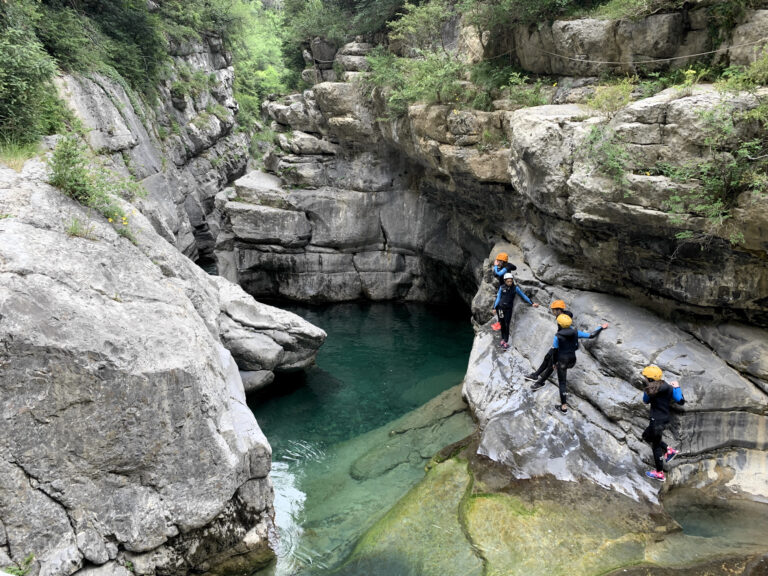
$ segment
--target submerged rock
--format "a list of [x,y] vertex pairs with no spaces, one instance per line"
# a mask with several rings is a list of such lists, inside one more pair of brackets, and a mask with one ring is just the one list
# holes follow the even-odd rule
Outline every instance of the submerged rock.
[[[670,515],[659,506],[636,501],[617,492],[610,492],[588,482],[562,482],[549,476],[530,480],[511,479],[506,468],[475,455],[476,447],[471,445],[463,455],[432,466],[425,478],[365,534],[346,563],[333,574],[401,574],[417,576],[465,574],[524,575],[575,574],[586,576],[605,574],[667,574],[697,574],[728,575],[737,566],[755,569],[744,574],[756,574],[766,547],[758,527],[768,518],[767,506],[735,502],[728,504],[705,499],[690,501],[687,493],[676,500],[703,513],[715,506],[723,523],[707,536],[687,535]],[[752,526],[751,531],[737,526],[738,518]],[[683,514],[676,504],[673,513]],[[651,567],[636,568],[640,563]]]

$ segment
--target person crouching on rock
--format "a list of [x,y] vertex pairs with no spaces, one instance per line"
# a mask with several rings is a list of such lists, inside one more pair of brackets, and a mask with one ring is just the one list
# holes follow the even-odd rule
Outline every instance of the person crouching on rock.
[[[553,363],[554,348],[550,348],[538,369],[534,372],[523,376],[527,380],[536,381],[541,374],[546,371],[548,375],[552,373],[554,361]],[[551,313],[557,318],[561,314],[565,314],[572,318],[573,318],[572,312],[566,310],[566,305],[563,300],[556,300],[551,303],[550,308]]]
[[501,325],[501,339],[500,346],[505,349],[508,349],[509,329],[512,315],[513,305],[516,294],[519,294],[522,299],[530,305],[538,308],[538,304],[532,302],[528,296],[515,284],[513,274],[508,272],[504,276],[504,284],[499,288],[493,309],[496,311]]
[[671,461],[679,452],[668,446],[661,438],[670,416],[670,407],[673,402],[683,406],[685,400],[678,382],[674,381],[668,383],[664,381],[662,371],[658,366],[650,365],[643,368],[642,375],[645,379],[645,386],[643,396],[643,402],[650,405],[650,421],[649,425],[642,434],[643,440],[651,444],[655,466],[655,470],[650,470],[645,473],[648,477],[662,482],[666,480],[664,470],[664,464]]
[[500,286],[504,284],[504,278],[505,274],[512,272],[516,270],[516,266],[509,262],[509,258],[507,253],[501,252],[496,255],[492,269],[494,276],[498,281]]
[[[553,362],[557,372],[560,396],[560,404],[557,408],[563,413],[567,413],[567,370],[575,365],[579,338],[596,338],[602,330],[608,328],[608,324],[603,324],[599,326],[591,333],[579,331],[571,327],[573,318],[566,314],[560,314],[556,319],[559,329],[556,333],[553,342]],[[539,378],[532,386],[532,390],[537,390],[543,387],[553,368],[551,367],[543,372]]]

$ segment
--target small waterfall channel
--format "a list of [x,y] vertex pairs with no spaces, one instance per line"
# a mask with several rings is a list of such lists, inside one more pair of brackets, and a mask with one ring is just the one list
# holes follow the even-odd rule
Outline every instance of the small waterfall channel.
[[475,428],[467,412],[461,410],[460,390],[474,336],[467,308],[436,308],[418,304],[374,303],[352,303],[313,308],[293,306],[289,309],[327,331],[329,337],[319,353],[316,366],[305,373],[286,376],[274,384],[268,395],[249,397],[249,404],[273,448],[272,478],[275,486],[275,506],[281,541],[277,564],[263,573],[277,576],[329,574],[348,555],[358,538],[424,476],[424,466],[438,450],[469,435]]

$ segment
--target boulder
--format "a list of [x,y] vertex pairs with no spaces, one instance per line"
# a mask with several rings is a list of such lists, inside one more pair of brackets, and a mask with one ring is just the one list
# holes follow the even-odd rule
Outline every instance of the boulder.
[[[0,332],[6,345],[0,353],[4,369],[0,377],[5,422],[0,459],[0,515],[3,519],[3,535],[16,563],[34,553],[36,574],[71,575],[85,565],[101,565],[104,571],[122,570],[111,562],[119,549],[152,556],[152,569],[176,575],[179,566],[198,566],[236,546],[258,565],[273,557],[267,535],[272,528],[272,498],[246,502],[237,492],[247,482],[267,478],[271,449],[247,406],[237,366],[225,346],[231,333],[248,338],[231,339],[234,353],[252,354],[254,337],[269,341],[281,352],[270,358],[270,370],[295,369],[310,364],[325,335],[296,316],[260,304],[223,279],[210,277],[155,233],[151,223],[126,203],[122,203],[135,244],[118,234],[114,226],[41,181],[46,172],[30,160],[22,174],[0,168],[0,212],[7,215],[0,223]],[[79,222],[84,233],[72,235],[72,222]]]
[[[676,411],[667,433],[667,441],[681,450],[681,473],[673,466],[669,475],[673,483],[685,484],[706,465],[728,466],[729,484],[724,490],[760,500],[767,492],[752,481],[756,468],[764,464],[767,445],[757,430],[766,425],[765,381],[750,381],[684,330],[642,308],[618,298],[557,288],[554,294],[566,301],[580,330],[591,330],[605,319],[611,324],[595,341],[584,341],[576,366],[568,372],[569,411],[566,416],[551,408],[559,402],[557,386],[547,386],[534,394],[522,376],[536,368],[550,346],[555,327],[550,314],[525,307],[516,307],[510,343],[514,353],[498,352],[493,331],[486,325],[477,333],[463,390],[482,430],[478,452],[503,465],[515,478],[533,478],[548,474],[565,481],[585,479],[640,500],[656,501],[657,491],[640,473],[650,462],[650,448],[639,438],[648,421],[647,407],[642,404],[642,390],[636,382],[642,367],[653,362],[661,367],[667,380],[680,380],[687,401],[682,410]],[[722,450],[744,449],[756,455],[750,459],[722,458]],[[744,337],[743,329],[733,326],[730,333]],[[754,336],[766,341],[764,330]],[[752,358],[759,348],[749,352]],[[599,441],[600,450],[592,448]]]

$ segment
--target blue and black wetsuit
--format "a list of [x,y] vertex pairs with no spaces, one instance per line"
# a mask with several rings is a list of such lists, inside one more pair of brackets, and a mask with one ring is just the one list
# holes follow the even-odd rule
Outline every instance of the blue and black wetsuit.
[[501,334],[502,342],[507,342],[509,335],[509,329],[512,313],[513,306],[516,294],[519,294],[524,301],[530,305],[534,304],[529,298],[517,285],[513,284],[509,286],[504,284],[499,288],[494,305],[501,325]]
[[[553,359],[554,353],[555,348],[550,348],[543,360],[538,369],[530,375],[525,377],[530,378],[537,379],[545,370],[549,369],[548,374],[551,374],[553,367],[554,363]],[[567,310],[563,310],[561,313],[573,318],[573,313]]]
[[534,386],[539,387],[543,385],[551,374],[554,367],[556,367],[560,394],[561,404],[566,404],[567,382],[567,370],[573,367],[576,362],[576,352],[578,348],[578,340],[582,338],[587,338],[591,339],[597,337],[603,328],[599,326],[591,333],[577,330],[571,327],[558,330],[554,338],[552,348],[552,359],[554,366],[547,367],[542,373]]
[[494,276],[499,282],[502,286],[504,283],[503,276],[507,273],[513,271],[517,269],[515,265],[509,262],[504,262],[499,266],[493,265],[492,269]]
[[670,416],[670,406],[674,402],[682,406],[685,402],[681,388],[671,386],[666,381],[662,381],[655,394],[649,394],[647,390],[654,388],[654,382],[649,385],[643,395],[643,402],[650,405],[650,421],[649,425],[642,434],[643,440],[651,444],[655,467],[658,472],[663,472],[664,456],[667,452],[668,446],[661,438]]

